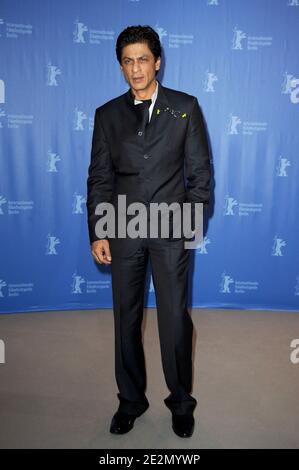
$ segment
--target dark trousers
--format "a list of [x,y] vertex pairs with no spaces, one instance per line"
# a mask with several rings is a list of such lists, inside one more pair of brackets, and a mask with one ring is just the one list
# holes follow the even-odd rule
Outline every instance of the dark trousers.
[[111,268],[112,272],[112,286],[114,313],[115,339],[115,372],[116,380],[119,390],[118,397],[120,401],[119,410],[136,415],[140,414],[148,407],[149,403],[145,394],[146,382],[146,373],[141,326],[143,318],[145,281],[149,256],[151,262],[153,282],[155,288],[159,334],[163,371],[168,389],[171,393],[164,401],[166,406],[175,414],[192,413],[198,401],[190,395],[192,384],[192,342],[193,324],[187,308],[188,273],[190,250],[184,248],[184,240],[143,239],[143,247],[130,257],[122,257],[112,256]]

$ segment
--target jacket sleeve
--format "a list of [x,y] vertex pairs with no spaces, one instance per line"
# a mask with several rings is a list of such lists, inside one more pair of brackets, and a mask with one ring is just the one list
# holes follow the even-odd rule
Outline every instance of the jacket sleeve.
[[208,206],[210,198],[210,181],[211,177],[210,154],[207,133],[202,112],[196,97],[194,97],[187,129],[184,152],[185,152],[185,165],[186,189],[186,202],[190,202],[192,205],[192,226],[194,226],[194,207],[193,203],[198,202],[204,204],[204,208]]
[[100,111],[99,108],[95,111],[90,164],[88,169],[87,188],[87,204],[88,227],[90,243],[100,239],[96,236],[95,229],[96,222],[102,217],[100,215],[96,215],[95,211],[97,204],[110,201],[112,195],[114,180],[114,172],[109,147],[101,121]]

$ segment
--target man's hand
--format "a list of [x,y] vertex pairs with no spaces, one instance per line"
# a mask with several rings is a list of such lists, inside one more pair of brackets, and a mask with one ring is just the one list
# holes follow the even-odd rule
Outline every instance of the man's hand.
[[98,240],[93,242],[91,246],[92,254],[97,263],[102,264],[111,264],[112,259],[110,251],[109,242],[108,240]]

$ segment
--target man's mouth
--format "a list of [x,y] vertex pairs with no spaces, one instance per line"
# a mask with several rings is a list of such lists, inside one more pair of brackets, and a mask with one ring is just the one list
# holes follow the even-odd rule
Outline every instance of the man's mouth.
[[137,82],[141,82],[139,81],[143,80],[143,77],[137,77],[132,79],[134,80],[132,81]]

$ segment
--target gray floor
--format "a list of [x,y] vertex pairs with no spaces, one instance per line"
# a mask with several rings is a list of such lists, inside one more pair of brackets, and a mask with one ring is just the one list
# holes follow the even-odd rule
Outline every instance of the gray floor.
[[136,420],[134,428],[128,434],[117,436],[109,433],[110,420],[118,405],[117,390],[114,377],[113,320],[112,310],[71,311],[0,315],[0,338],[5,341],[6,363],[0,365],[0,448],[7,448],[157,448],[299,448],[299,365],[290,362],[291,340],[299,337],[299,312],[282,312],[194,309],[191,314],[195,328],[194,337],[194,380],[193,395],[199,401],[195,413],[196,424],[193,437],[185,439],[176,436],[171,427],[171,414],[162,401],[168,394],[162,370],[155,309],[145,309],[144,328],[144,342],[148,379],[147,396],[151,405],[146,413]]

